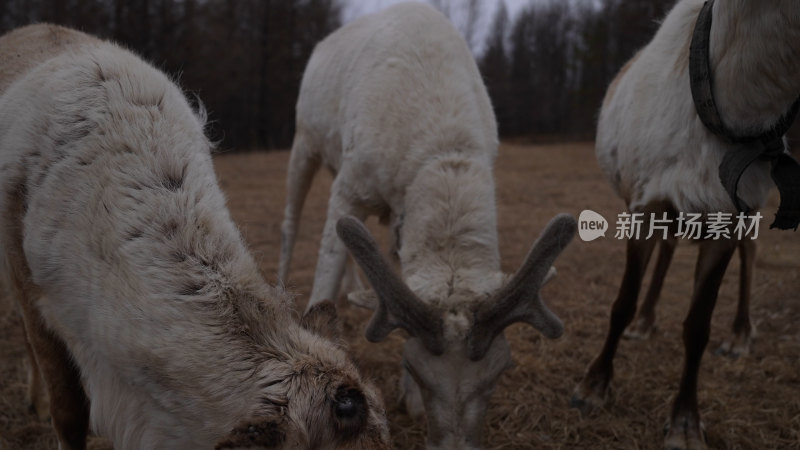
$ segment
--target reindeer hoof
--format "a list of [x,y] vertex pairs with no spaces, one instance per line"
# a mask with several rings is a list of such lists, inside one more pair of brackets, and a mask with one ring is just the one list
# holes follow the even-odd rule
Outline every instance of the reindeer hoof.
[[591,402],[581,397],[576,394],[573,394],[569,401],[569,407],[574,409],[578,409],[582,414],[586,414],[590,412],[595,408],[592,406]]
[[404,404],[406,411],[414,420],[421,421],[425,421],[425,413],[424,404],[420,401],[414,398],[410,398],[408,395],[404,400]]
[[638,318],[623,332],[623,338],[634,340],[648,340],[656,329],[652,319]]
[[28,408],[28,412],[32,414],[36,414],[39,420],[43,422],[49,422],[50,420],[49,406],[37,406],[34,404],[29,404]]
[[676,418],[675,422],[666,424],[664,428],[665,437],[664,446],[664,450],[707,450],[705,426],[701,422],[693,423],[689,416],[685,416]]
[[725,340],[714,353],[716,356],[723,356],[735,359],[749,354],[751,345],[753,340],[754,333],[743,333],[738,333],[730,340]]
[[569,402],[569,406],[578,410],[583,414],[587,414],[595,410],[600,409],[606,405],[607,387],[604,383],[593,383],[589,382],[587,377],[576,387]]
[[47,422],[50,418],[50,404],[49,397],[42,384],[36,383],[32,383],[29,387],[27,397],[29,408],[29,412],[36,414],[40,421]]

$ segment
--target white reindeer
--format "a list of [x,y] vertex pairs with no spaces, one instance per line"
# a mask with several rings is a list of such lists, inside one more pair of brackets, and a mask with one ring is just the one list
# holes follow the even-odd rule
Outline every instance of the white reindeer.
[[[781,124],[800,92],[800,0],[721,0],[704,5],[702,0],[680,0],[668,15],[652,41],[627,64],[608,89],[598,124],[597,153],[600,164],[631,212],[655,213],[659,219],[665,212],[672,220],[680,213],[736,213],[737,206],[720,180],[719,168],[725,156],[752,149],[754,144],[733,144],[730,135],[756,136]],[[701,240],[691,307],[684,324],[685,364],[678,394],[674,400],[664,444],[669,449],[701,449],[706,447],[697,402],[697,382],[699,365],[709,337],[709,325],[723,274],[738,244],[737,239]],[[612,308],[609,332],[601,353],[594,359],[574,393],[573,405],[585,409],[602,405],[613,373],[613,358],[621,335],[634,316],[642,277],[656,241],[642,238],[628,240],[625,272],[619,294]],[[702,83],[690,83],[690,47],[700,49],[708,42],[709,57],[693,52],[692,60],[708,66],[712,83],[706,95],[714,97],[722,128],[732,130],[726,135],[718,135],[705,125],[708,114],[701,118],[693,100],[692,87]],[[756,158],[738,181],[739,202],[755,210],[764,204],[771,183],[770,171],[776,164]],[[753,243],[742,243],[743,288],[749,290],[754,248]],[[736,341],[746,343],[750,336],[749,321],[736,331]],[[703,40],[709,17],[712,23],[708,40]],[[787,159],[779,144],[777,158]],[[697,38],[693,41],[694,29],[699,24]],[[707,111],[708,102],[700,110]]]
[[[402,390],[408,411],[417,417],[427,410],[429,448],[479,448],[488,400],[501,373],[511,364],[510,350],[502,332],[511,322],[526,321],[552,339],[562,334],[562,322],[543,305],[538,293],[553,262],[575,233],[575,220],[563,214],[550,223],[516,275],[511,280],[501,272],[497,238],[493,167],[498,145],[495,117],[482,80],[466,43],[444,16],[424,3],[404,3],[356,20],[335,32],[317,46],[306,68],[297,105],[297,129],[288,171],[288,197],[283,225],[280,278],[285,283],[302,205],[315,172],[323,164],[335,173],[309,307],[323,300],[336,298],[347,257],[346,245],[364,271],[377,294],[377,301],[357,292],[360,304],[369,303],[376,311],[366,333],[371,342],[381,341],[395,328],[405,328],[411,336],[404,348]],[[392,226],[393,252],[401,267],[402,279],[391,271],[360,221],[372,213]]]
[[322,302],[297,323],[290,296],[264,282],[228,212],[215,177],[203,118],[195,115],[181,92],[167,77],[121,47],[53,24],[22,27],[0,38],[0,244],[0,274],[21,308],[36,382],[41,377],[49,395],[52,421],[61,449],[84,449],[88,424],[120,449],[158,448],[185,449],[260,447],[273,448],[389,448],[383,405],[374,387],[363,380],[341,348],[315,331],[329,333],[335,309]]

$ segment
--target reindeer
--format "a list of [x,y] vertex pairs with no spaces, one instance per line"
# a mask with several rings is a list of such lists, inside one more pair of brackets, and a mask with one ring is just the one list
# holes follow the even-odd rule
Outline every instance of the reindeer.
[[[650,43],[631,60],[608,89],[600,114],[597,138],[597,154],[600,165],[631,211],[676,219],[680,213],[730,213],[755,211],[765,203],[772,177],[782,190],[786,185],[786,173],[799,173],[796,163],[784,152],[781,136],[798,106],[795,101],[800,90],[800,61],[797,51],[800,40],[800,4],[797,0],[752,2],[744,0],[709,1],[681,0],[673,8]],[[669,449],[702,449],[706,447],[698,408],[697,387],[699,366],[709,338],[709,326],[722,278],[734,251],[739,245],[743,262],[742,291],[748,291],[755,251],[753,243],[729,239],[701,240],[691,304],[683,329],[685,360],[679,391],[673,403],[664,444]],[[573,406],[586,410],[603,404],[613,373],[613,359],[621,336],[634,317],[641,281],[657,240],[641,238],[627,241],[625,271],[618,296],[612,307],[609,331],[601,352],[589,366],[572,399]],[[800,213],[792,208],[793,195],[784,196],[774,225],[780,228],[796,228]],[[742,312],[748,310],[742,301],[734,328],[738,342],[749,340],[751,327]],[[659,264],[665,271],[674,242],[666,241]]]
[[88,425],[120,449],[158,448],[187,449],[247,447],[388,449],[388,429],[380,396],[372,384],[362,378],[339,344],[330,340],[336,313],[331,304],[319,303],[297,322],[291,296],[265,282],[229,214],[214,173],[203,113],[195,114],[180,89],[163,74],[117,45],[62,27],[42,24],[20,28],[0,38],[0,250],[0,275],[21,309],[30,358],[33,404],[44,409],[49,395],[49,414],[61,449],[85,449]]
[[[404,350],[401,395],[411,416],[428,415],[427,448],[479,449],[488,401],[500,374],[511,365],[510,349],[502,331],[513,322],[526,321],[551,339],[562,335],[562,323],[544,304],[538,294],[555,259],[573,237],[576,227],[574,218],[562,214],[551,221],[514,277],[501,273],[498,245],[493,170],[498,144],[495,118],[483,83],[467,44],[445,17],[427,4],[404,3],[356,20],[330,35],[315,48],[304,74],[297,106],[297,130],[289,163],[279,279],[286,282],[300,212],[314,174],[322,164],[335,173],[309,307],[337,295],[347,259],[347,248],[364,271],[375,293],[351,292],[350,300],[376,310],[365,335],[372,342],[382,341],[395,328],[404,328],[410,335]],[[402,273],[399,277],[382,258],[362,221],[369,215],[377,215],[392,228],[392,254]]]

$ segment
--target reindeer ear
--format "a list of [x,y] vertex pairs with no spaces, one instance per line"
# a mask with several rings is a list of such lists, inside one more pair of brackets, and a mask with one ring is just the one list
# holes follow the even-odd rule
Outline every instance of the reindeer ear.
[[381,255],[374,240],[364,225],[357,219],[351,216],[345,216],[337,221],[337,233],[363,271],[375,292],[377,299],[375,312],[368,326],[366,334],[367,339],[373,342],[379,342],[386,338],[390,332],[396,328],[402,328],[421,340],[426,349],[435,355],[441,355],[444,351],[443,326],[442,319],[431,307],[420,300],[398,275],[394,273]]
[[232,430],[216,444],[215,450],[219,450],[268,449],[282,449],[287,440],[285,425],[285,421],[279,420],[265,419],[253,419],[241,423]]
[[539,291],[543,285],[555,276],[555,269],[551,266],[557,257],[573,238],[577,228],[577,224],[574,218],[566,214],[560,214],[550,221],[534,244],[521,268],[503,288],[492,298],[479,306],[475,313],[475,319],[468,338],[471,360],[482,359],[495,337],[511,324],[520,321],[529,323],[549,338],[558,338],[563,332],[563,325],[560,319],[548,309],[542,300]]
[[303,316],[300,322],[301,326],[315,333],[332,340],[338,340],[341,334],[341,322],[338,317],[335,305],[329,299],[312,305]]

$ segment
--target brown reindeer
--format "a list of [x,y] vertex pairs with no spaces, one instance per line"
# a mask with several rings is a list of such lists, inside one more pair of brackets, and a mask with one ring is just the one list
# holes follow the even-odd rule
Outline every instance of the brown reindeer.
[[[756,211],[763,205],[774,180],[782,190],[793,191],[783,169],[797,166],[784,152],[780,134],[799,104],[795,102],[800,89],[800,59],[797,54],[800,32],[800,0],[768,1],[727,0],[723,1],[680,0],[666,18],[651,42],[625,67],[608,89],[599,117],[597,143],[598,162],[631,212],[675,219],[681,213],[712,214]],[[697,389],[699,366],[709,338],[710,321],[724,273],[736,247],[740,248],[743,271],[732,353],[743,352],[752,335],[747,309],[755,250],[755,243],[733,239],[707,239],[700,242],[690,309],[683,326],[685,361],[679,390],[673,403],[664,444],[667,449],[702,449],[706,447],[698,408]],[[602,405],[613,375],[613,359],[621,335],[635,317],[636,303],[645,269],[658,239],[641,237],[628,240],[624,276],[612,309],[608,334],[600,354],[593,360],[574,392],[572,405],[585,409]],[[647,332],[663,275],[669,264],[676,241],[667,239],[663,243],[654,281],[633,333]],[[780,228],[795,227],[800,214],[791,207],[794,195],[784,197],[775,224]],[[696,49],[708,50],[700,57]]]

